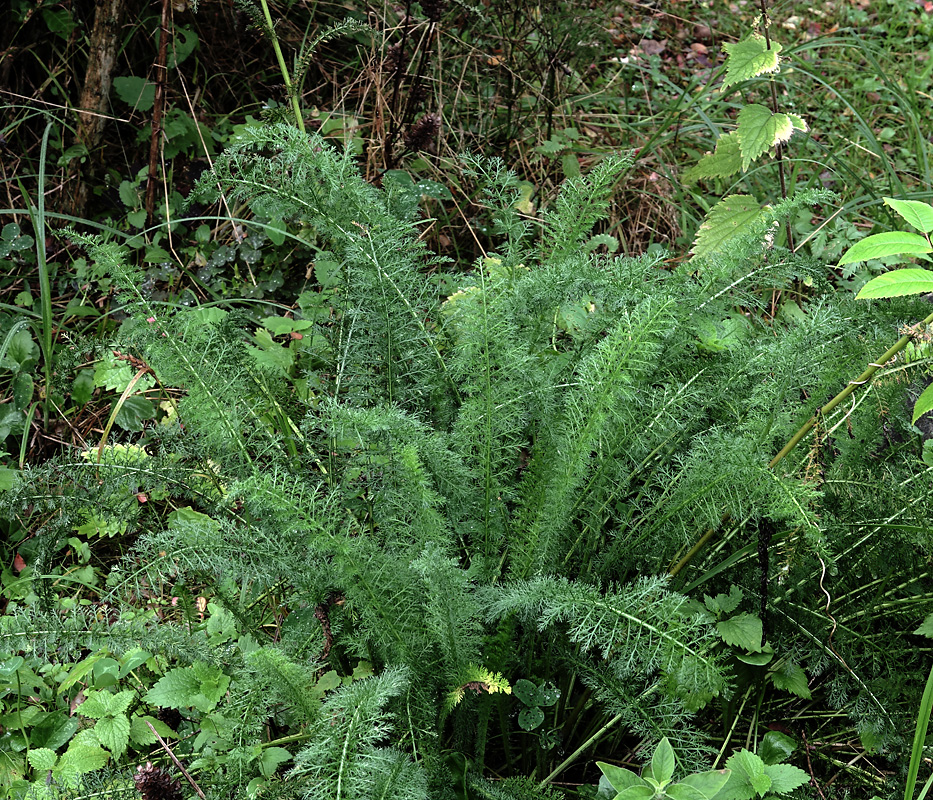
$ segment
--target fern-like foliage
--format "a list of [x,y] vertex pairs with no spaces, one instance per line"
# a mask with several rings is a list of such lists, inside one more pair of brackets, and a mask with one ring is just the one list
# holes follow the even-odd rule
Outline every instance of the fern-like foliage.
[[568,640],[585,652],[595,651],[611,667],[614,678],[622,683],[658,676],[667,690],[684,699],[687,706],[700,707],[727,688],[727,674],[713,651],[715,636],[706,621],[696,615],[683,597],[668,590],[661,579],[646,579],[619,590],[604,593],[597,588],[561,579],[539,578],[531,581],[516,583],[500,594],[489,610],[494,617],[513,612],[544,629],[553,625],[566,627]]
[[[36,573],[0,621],[0,649],[45,659],[69,671],[90,653],[117,659],[142,646],[151,657],[138,666],[154,685],[172,675],[223,675],[230,686],[211,703],[145,692],[145,703],[183,713],[181,753],[214,797],[233,797],[261,785],[261,796],[331,798],[474,796],[515,800],[533,795],[568,753],[617,748],[628,740],[670,738],[693,767],[709,755],[698,710],[727,701],[740,680],[702,596],[740,586],[748,614],[767,607],[777,665],[761,692],[783,686],[807,693],[806,676],[821,676],[833,703],[853,717],[868,747],[895,747],[915,691],[884,681],[893,661],[920,666],[908,637],[930,592],[928,575],[916,566],[930,546],[930,491],[903,397],[916,364],[892,364],[856,404],[827,419],[775,470],[768,461],[819,406],[886,347],[898,320],[920,313],[916,300],[858,310],[834,295],[819,266],[768,242],[773,225],[824,195],[810,193],[765,210],[712,254],[668,270],[658,256],[608,258],[586,253],[585,245],[628,161],[612,158],[567,185],[543,219],[540,238],[517,210],[517,178],[496,160],[470,159],[465,166],[485,187],[499,249],[436,280],[445,265],[420,243],[415,205],[390,184],[384,191],[363,182],[349,153],[286,126],[253,127],[224,154],[198,188],[204,198],[222,191],[260,217],[285,220],[319,248],[333,283],[293,310],[315,348],[287,353],[294,370],[283,370],[270,331],[259,348],[255,323],[242,311],[152,308],[138,295],[121,247],[85,237],[90,256],[111,270],[132,308],[112,344],[150,370],[166,404],[144,439],[63,456],[24,473],[0,498],[3,516],[32,526]],[[63,545],[82,525],[117,523],[125,553],[87,609],[55,610]],[[775,530],[763,571],[755,533],[765,521]],[[805,309],[788,300],[777,315],[772,297],[797,297],[799,286],[812,287]],[[487,783],[487,767],[510,780]]]
[[287,776],[302,785],[300,796],[309,800],[324,800],[328,798],[364,798],[393,796],[414,800],[427,797],[425,776],[408,754],[385,746],[393,730],[393,715],[385,708],[391,699],[403,693],[408,685],[405,671],[391,668],[377,677],[355,683],[336,692],[326,700],[321,709],[320,720],[310,731],[312,739],[295,757],[295,766]]

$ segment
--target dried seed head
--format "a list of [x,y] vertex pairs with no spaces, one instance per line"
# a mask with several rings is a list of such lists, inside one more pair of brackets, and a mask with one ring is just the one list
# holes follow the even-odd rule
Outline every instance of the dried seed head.
[[394,72],[399,69],[404,69],[407,65],[405,62],[404,55],[401,43],[398,43],[387,48],[383,64],[383,68],[388,72]]
[[428,90],[424,83],[419,81],[409,89],[409,107],[415,109],[423,106],[428,96]]
[[160,768],[152,765],[150,761],[144,766],[139,766],[133,781],[144,800],[184,800],[179,782]]
[[438,22],[443,15],[447,4],[446,0],[420,0],[422,8],[427,18],[432,22]]
[[409,127],[404,137],[404,143],[409,150],[413,151],[432,150],[435,139],[440,130],[441,121],[439,114],[431,113],[425,115]]

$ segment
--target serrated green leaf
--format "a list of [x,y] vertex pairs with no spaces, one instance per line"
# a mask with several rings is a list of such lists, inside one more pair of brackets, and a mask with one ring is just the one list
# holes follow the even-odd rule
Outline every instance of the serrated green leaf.
[[808,773],[797,767],[787,764],[765,765],[765,773],[771,781],[769,790],[777,794],[785,794],[809,782],[810,778]]
[[18,371],[28,370],[38,362],[39,354],[39,348],[33,339],[29,329],[21,328],[10,337],[4,362],[8,366]]
[[651,775],[659,784],[663,784],[671,780],[674,772],[675,764],[675,759],[673,749],[667,737],[665,737],[659,743],[654,752],[649,769]]
[[728,614],[735,610],[741,602],[744,596],[743,592],[741,588],[733,584],[728,595],[723,593],[717,594],[714,598],[704,594],[704,602],[707,609],[715,614],[723,613]]
[[140,204],[140,198],[137,185],[133,182],[126,180],[121,182],[119,189],[119,196],[124,205],[131,209],[137,208]]
[[754,34],[749,37],[736,43],[723,45],[728,55],[725,63],[726,73],[721,87],[723,90],[739,82],[778,71],[779,67],[779,53],[783,46],[772,40],[770,50],[763,36]]
[[797,745],[793,738],[779,731],[769,731],[763,738],[757,750],[758,755],[766,765],[776,764],[784,761],[792,755]]
[[802,118],[797,115],[793,114],[787,114],[788,119],[790,120],[792,125],[794,129],[803,132],[807,132],[809,129],[807,123]]
[[912,424],[916,424],[917,420],[926,413],[933,409],[933,384],[929,384],[923,391],[915,403],[912,416]]
[[923,236],[914,233],[899,231],[871,235],[856,243],[846,251],[840,259],[837,265],[841,266],[847,264],[895,255],[908,255],[925,254],[933,252],[933,248]]
[[731,773],[730,769],[723,769],[721,770],[715,770],[689,775],[679,782],[679,785],[688,785],[700,792],[705,798],[712,798],[720,791],[727,781]]
[[113,715],[125,713],[134,697],[134,692],[127,690],[111,695],[108,713]]
[[771,678],[773,685],[777,688],[785,690],[805,699],[809,699],[811,695],[807,682],[806,676],[803,670],[798,665],[791,662],[787,662],[780,668],[771,674]]
[[125,717],[121,715],[104,717],[98,720],[94,727],[94,731],[100,744],[111,752],[115,759],[119,759],[128,745],[130,730],[130,721]]
[[567,179],[580,177],[581,173],[579,161],[576,155],[572,153],[567,153],[561,157],[562,171]]
[[771,148],[789,139],[794,130],[794,126],[786,113],[774,113],[762,104],[749,104],[739,114],[737,131],[741,154],[742,169],[747,170],[750,163]]
[[192,705],[192,698],[199,690],[200,682],[191,669],[178,667],[170,671],[163,676],[150,688],[145,697],[147,702],[160,707],[180,709]]
[[28,760],[33,769],[39,772],[43,772],[52,769],[58,760],[57,754],[52,749],[42,747],[30,749],[28,753]]
[[615,253],[619,247],[618,239],[608,234],[595,234],[584,244],[584,252],[591,252],[600,246],[606,246],[609,253]]
[[100,747],[84,743],[73,741],[66,752],[59,760],[53,772],[60,775],[71,775],[82,774],[100,769],[105,766],[110,756],[108,752]]
[[[765,766],[762,760],[755,754],[743,749],[729,758],[727,762],[727,767],[732,770],[733,775],[724,791],[726,795],[741,798],[753,797],[755,793],[762,796],[771,787],[771,780],[765,773]],[[734,790],[730,795],[730,787]]]
[[647,784],[633,771],[614,765],[601,762],[596,762],[597,766],[616,791],[620,791],[631,786],[647,786]]
[[716,626],[720,636],[726,643],[753,653],[761,652],[763,630],[761,621],[757,616],[744,612],[733,617],[717,622]]
[[147,724],[151,724],[158,734],[164,738],[174,737],[175,735],[169,726],[154,717],[147,715],[134,715],[130,721],[130,737],[136,744],[145,745],[150,745],[156,742],[157,738]]
[[102,691],[89,691],[85,700],[76,709],[77,713],[82,716],[97,719],[106,716],[110,711],[109,693]]
[[926,293],[933,291],[933,271],[916,268],[906,268],[888,272],[873,279],[866,283],[858,293],[855,299],[874,299]]
[[746,195],[731,195],[718,202],[708,213],[697,234],[692,251],[695,256],[705,256],[719,251],[726,242],[744,233],[760,216],[762,212],[756,198]]
[[933,207],[926,203],[917,201],[905,201],[884,197],[884,203],[890,207],[912,226],[923,233],[933,232]]
[[77,405],[82,406],[91,400],[94,389],[93,370],[85,369],[78,372],[73,382],[71,392],[72,401]]
[[912,632],[916,635],[921,635],[929,638],[933,638],[933,614],[931,614],[926,617],[921,625],[917,629]]
[[685,185],[691,185],[704,178],[728,177],[742,170],[742,159],[739,139],[737,130],[719,137],[714,152],[709,153],[702,157],[698,163],[685,172],[682,179]]
[[137,76],[126,76],[113,79],[113,91],[123,102],[141,112],[147,111],[153,107],[155,95],[155,85],[147,82],[145,78]]

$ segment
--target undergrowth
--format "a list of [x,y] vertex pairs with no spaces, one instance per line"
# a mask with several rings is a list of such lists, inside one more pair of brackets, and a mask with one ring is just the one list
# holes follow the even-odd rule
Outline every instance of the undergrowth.
[[[128,313],[112,343],[162,399],[158,421],[132,440],[65,455],[16,474],[2,497],[4,516],[31,533],[18,547],[27,559],[2,621],[8,686],[19,699],[6,750],[8,784],[43,795],[81,796],[104,767],[108,790],[133,789],[121,760],[132,751],[175,768],[149,749],[158,731],[207,797],[523,796],[564,776],[593,781],[592,757],[611,758],[626,742],[671,740],[685,770],[702,766],[712,754],[705,714],[716,708],[754,742],[791,696],[812,697],[808,674],[871,752],[900,752],[918,688],[905,678],[923,659],[909,638],[925,595],[917,558],[929,548],[928,487],[895,367],[860,397],[861,408],[825,420],[811,442],[771,471],[768,460],[805,418],[888,338],[893,319],[917,313],[915,306],[859,308],[833,294],[818,263],[769,244],[754,227],[712,256],[666,271],[656,257],[600,257],[590,228],[606,214],[609,191],[632,164],[620,156],[565,184],[539,235],[518,212],[519,180],[497,160],[467,158],[463,167],[484,185],[499,245],[472,265],[445,264],[419,242],[418,195],[401,183],[377,189],[360,178],[351,153],[283,124],[250,131],[218,158],[196,196],[222,191],[258,216],[310,227],[328,247],[315,265],[330,278],[301,296],[293,314],[265,318],[258,330],[241,312],[156,307],[142,294],[125,246],[81,235],[95,267],[114,276]],[[85,579],[80,603],[61,605],[60,547],[86,547],[78,533],[112,537],[126,553],[101,586]],[[807,316],[792,326],[768,320],[766,297],[797,282],[813,285]],[[69,726],[68,693],[84,682],[83,723],[64,741],[45,732]],[[670,578],[671,568],[706,530],[726,521],[721,536]],[[773,205],[773,223],[829,195],[811,192]],[[29,692],[53,692],[40,716]],[[741,713],[750,697],[758,708],[749,724]],[[548,691],[517,693],[522,680]]]
[[[929,670],[932,428],[910,411],[930,380],[926,300],[858,302],[851,295],[900,252],[829,268],[848,246],[892,224],[890,195],[927,199],[929,164],[921,101],[931,70],[902,77],[876,40],[878,21],[862,6],[837,11],[861,36],[810,26],[781,49],[800,19],[762,6],[626,15],[518,2],[505,10],[434,1],[375,8],[286,7],[276,23],[266,3],[169,11],[171,35],[160,157],[145,164],[153,127],[117,146],[33,114],[29,104],[6,109],[4,140],[21,145],[7,177],[0,315],[0,524],[4,533],[0,635],[0,787],[17,797],[272,798],[610,798],[633,787],[669,796],[890,797],[928,777],[922,766],[926,676]],[[37,101],[51,84],[65,98],[86,52],[81,6],[28,11],[16,3],[17,37],[44,67],[15,73],[9,89]],[[116,109],[153,108],[137,45],[160,20],[143,14],[121,45],[130,74],[114,85]],[[899,10],[888,26],[916,50],[927,30]],[[211,113],[191,103],[190,82],[216,69]],[[270,66],[239,93],[224,76],[267,56]],[[718,46],[748,69],[719,68]],[[222,49],[207,33],[223,29],[237,45]]]

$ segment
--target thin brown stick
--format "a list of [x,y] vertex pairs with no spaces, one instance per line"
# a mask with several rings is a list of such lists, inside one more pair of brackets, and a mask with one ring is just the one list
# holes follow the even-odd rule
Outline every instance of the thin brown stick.
[[162,122],[167,80],[167,49],[171,16],[171,0],[162,0],[159,49],[155,66],[156,75],[149,157],[149,165],[145,201],[147,227],[153,224],[159,162],[162,134]]
[[178,759],[168,745],[158,733],[150,722],[146,721],[147,725],[156,737],[162,747],[182,774],[187,780],[202,800],[207,800],[204,793],[192,777]]

